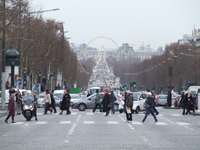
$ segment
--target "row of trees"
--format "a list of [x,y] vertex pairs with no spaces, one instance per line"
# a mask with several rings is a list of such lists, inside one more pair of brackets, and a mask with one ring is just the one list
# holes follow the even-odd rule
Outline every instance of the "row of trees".
[[[28,71],[31,83],[33,84],[38,82],[42,84],[43,88],[50,88],[48,87],[44,87],[44,78],[49,79],[50,75],[50,71],[52,73],[56,82],[58,72],[59,73],[62,73],[62,77],[65,81],[68,86],[70,86],[76,81],[77,73],[77,66],[78,66],[76,54],[72,51],[70,47],[69,42],[65,36],[64,33],[63,23],[57,21],[53,19],[44,19],[40,13],[31,11],[32,9],[28,0],[2,0],[0,7],[0,27],[1,35],[0,33],[1,44],[2,46],[4,40],[6,44],[5,48],[1,52],[6,50],[12,47],[20,52],[21,57],[20,73],[20,77],[22,77],[23,71],[25,69]],[[5,39],[3,39],[3,31],[5,31]],[[2,63],[0,60],[0,69],[2,70]],[[32,84],[29,84],[30,89]],[[2,54],[0,57],[2,58]],[[41,77],[38,76],[41,75]]]
[[[119,62],[115,62],[113,65],[113,68],[115,75],[119,76],[124,84],[130,85],[131,82],[136,82],[137,86],[134,90],[145,90],[149,89],[157,92],[164,91],[168,91],[170,84],[170,77],[171,79],[171,83],[173,90],[180,91],[188,88],[188,86],[195,85],[199,85],[200,83],[200,48],[194,47],[187,45],[180,45],[173,43],[174,44],[167,45],[165,49],[165,54],[157,56],[153,56],[151,59],[145,60],[143,62],[130,67],[131,66],[126,66]],[[172,70],[168,69],[172,66]]]

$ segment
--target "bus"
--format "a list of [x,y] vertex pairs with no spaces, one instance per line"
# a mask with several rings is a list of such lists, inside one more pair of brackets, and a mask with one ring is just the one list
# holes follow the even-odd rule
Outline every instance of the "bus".
[[102,86],[102,92],[106,92],[104,91],[107,90],[109,94],[111,91],[111,87],[109,86]]

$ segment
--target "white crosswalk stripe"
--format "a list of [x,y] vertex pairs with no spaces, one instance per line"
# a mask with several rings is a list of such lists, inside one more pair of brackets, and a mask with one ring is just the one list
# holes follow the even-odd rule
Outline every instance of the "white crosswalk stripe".
[[191,124],[183,122],[175,122],[179,125],[184,126],[191,125]]
[[15,122],[17,123],[13,123],[10,125],[21,125],[25,122]]
[[96,122],[92,121],[84,121],[84,124],[94,124]]
[[178,117],[182,115],[178,114],[171,114],[173,116],[175,116]]
[[70,121],[61,121],[60,124],[70,124],[72,122]]
[[116,121],[109,121],[106,123],[111,124],[120,124]]
[[137,125],[143,125],[143,123],[141,122],[132,122],[132,124]]
[[163,122],[158,122],[154,124],[159,125],[169,125]]
[[34,124],[46,124],[48,122],[46,121],[39,121]]

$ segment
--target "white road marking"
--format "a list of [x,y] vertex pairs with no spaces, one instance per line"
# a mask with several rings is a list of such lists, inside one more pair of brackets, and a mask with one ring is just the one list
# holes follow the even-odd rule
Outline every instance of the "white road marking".
[[71,113],[71,115],[77,115],[77,113]]
[[36,123],[34,124],[46,124],[48,122],[46,121],[40,121]]
[[134,129],[131,125],[127,125],[131,128],[130,129],[134,130]]
[[143,123],[139,122],[132,122],[132,124],[137,125],[143,125]]
[[67,140],[65,140],[65,143],[69,143],[69,141]]
[[168,125],[166,123],[162,122],[157,122],[154,124],[159,125]]
[[173,116],[177,116],[178,117],[182,115],[178,114],[170,114]]
[[94,121],[84,121],[84,124],[94,124]]
[[24,123],[25,122],[17,122],[15,123],[10,124],[12,125],[20,125]]
[[10,134],[4,134],[6,135],[2,135],[5,137],[9,135]]
[[72,122],[70,121],[61,121],[60,124],[70,124]]
[[190,124],[183,122],[175,122],[179,125],[184,126],[190,125]]
[[106,123],[111,124],[120,124],[116,121],[109,121]]
[[87,113],[87,115],[94,115],[94,113]]

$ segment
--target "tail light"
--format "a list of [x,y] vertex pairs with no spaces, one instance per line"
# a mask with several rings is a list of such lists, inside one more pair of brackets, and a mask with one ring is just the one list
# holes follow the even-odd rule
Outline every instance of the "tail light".
[[122,99],[118,99],[118,101],[122,101]]

